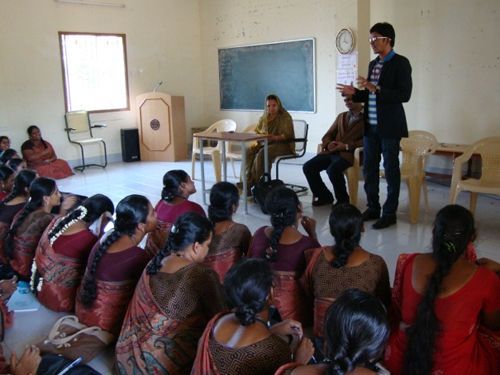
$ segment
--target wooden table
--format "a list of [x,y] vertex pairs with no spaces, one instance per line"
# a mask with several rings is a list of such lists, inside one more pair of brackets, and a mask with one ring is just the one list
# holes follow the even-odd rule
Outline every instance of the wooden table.
[[[255,141],[264,143],[264,167],[265,173],[269,173],[268,160],[268,139],[272,136],[252,133],[224,132],[216,132],[208,134],[202,133],[196,133],[192,135],[200,140],[200,154],[202,189],[203,202],[206,206],[206,194],[211,190],[205,188],[204,158],[203,149],[203,140],[213,140],[222,141],[222,154],[223,176],[223,180],[227,182],[226,142],[240,142],[241,146],[242,158],[241,162],[243,167],[243,171],[246,164],[246,143]],[[247,177],[245,173],[242,173],[244,208],[246,215],[248,211],[247,193],[248,191],[247,182]]]
[[[461,144],[443,143],[439,143],[439,147],[436,148],[434,152],[435,155],[440,155],[451,156],[454,164],[455,159],[463,154],[467,148],[471,145],[467,144]],[[474,153],[470,159],[469,159],[467,167],[467,171],[466,176],[471,178],[472,174],[472,166],[473,158],[477,158],[479,155]]]

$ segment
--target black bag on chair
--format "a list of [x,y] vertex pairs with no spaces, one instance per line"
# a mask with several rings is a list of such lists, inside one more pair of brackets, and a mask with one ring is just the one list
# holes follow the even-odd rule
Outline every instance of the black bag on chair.
[[263,213],[268,214],[265,204],[266,197],[270,191],[276,187],[284,185],[283,181],[278,179],[271,179],[271,175],[269,173],[265,173],[261,177],[259,181],[256,185],[252,187],[252,194],[255,202],[259,204]]

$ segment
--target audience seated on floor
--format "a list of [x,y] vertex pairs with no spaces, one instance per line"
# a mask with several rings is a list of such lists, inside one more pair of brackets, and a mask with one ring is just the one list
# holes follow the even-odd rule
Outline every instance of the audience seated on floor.
[[101,194],[97,194],[85,200],[85,201],[66,216],[54,218],[42,235],[37,248],[35,256],[36,273],[34,280],[33,287],[39,301],[47,308],[56,311],[70,312],[74,311],[76,293],[81,281],[90,252],[102,234],[105,226],[114,212],[114,205],[109,198]]
[[217,273],[203,264],[212,238],[212,226],[207,218],[193,212],[188,212],[181,215],[170,229],[167,244],[148,265],[139,282],[127,312],[116,348],[117,366],[120,374],[189,374],[191,370],[196,353],[198,341],[202,334],[208,321],[225,307],[223,291]]
[[226,182],[219,182],[212,186],[210,193],[210,204],[208,208],[208,216],[214,227],[214,231],[208,254],[205,263],[217,272],[222,283],[226,272],[243,256],[247,254],[251,238],[251,233],[247,226],[233,221],[232,216],[237,211],[239,203],[239,193],[237,187],[233,184]]
[[1,157],[1,153],[10,148],[11,141],[10,140],[8,136],[6,136],[2,135],[1,137],[0,135],[0,155]]
[[329,220],[330,232],[334,238],[335,245],[315,249],[310,251],[310,260],[307,266],[304,279],[307,291],[314,297],[314,333],[315,337],[321,337],[324,331],[323,327],[324,317],[327,309],[338,296],[347,289],[356,288],[372,294],[380,298],[387,307],[390,303],[390,288],[388,270],[385,262],[382,257],[371,253],[363,249],[359,244],[363,227],[363,220],[360,211],[350,204],[344,203],[333,207]]
[[[393,300],[394,310],[399,313],[399,321],[393,326],[385,358],[385,364],[392,374],[448,373],[453,374],[500,374],[499,348],[500,310],[500,280],[497,274],[482,266],[478,266],[466,259],[465,254],[467,247],[475,235],[474,218],[468,210],[458,205],[449,205],[439,210],[434,223],[432,246],[432,253],[411,255],[401,266],[400,280],[396,279]],[[481,263],[491,266],[497,264],[482,259]]]
[[[316,238],[315,228],[316,224],[315,220],[303,215],[302,206],[295,192],[291,189],[284,187],[278,187],[273,189],[266,199],[266,207],[270,214],[271,226],[263,226],[256,231],[253,237],[248,256],[263,258],[270,263],[274,277],[274,302],[282,318],[299,320],[305,324],[308,320],[309,305],[305,300],[305,296],[298,280],[302,275],[306,267],[305,251],[320,246]],[[298,229],[300,223],[309,235],[303,235]]]
[[[273,276],[268,263],[262,259],[247,259],[242,260],[230,269],[224,280],[224,288],[228,301],[233,308],[231,312],[219,314],[209,322],[199,343],[195,362],[191,375],[214,374],[236,375],[259,374],[272,374],[282,365],[290,362],[293,354],[296,361],[302,364],[308,363],[314,351],[311,341],[303,336],[303,331],[300,322],[287,320],[269,327],[270,309],[273,297],[272,293]],[[291,342],[295,344],[293,348],[289,345],[287,336],[293,337]]]
[[13,185],[14,182],[15,174],[14,170],[9,167],[5,165],[1,165],[0,168],[0,201],[2,201],[8,196],[12,189]]
[[20,158],[11,158],[4,164],[7,166],[11,168],[16,174],[20,172],[22,170],[27,169],[27,166],[26,161]]
[[158,221],[158,228],[149,237],[147,246],[148,250],[155,254],[164,247],[171,226],[177,219],[181,215],[186,212],[195,212],[201,215],[206,216],[205,212],[199,204],[188,200],[189,196],[196,193],[196,188],[190,176],[184,170],[170,170],[163,177],[163,187],[160,201],[156,204],[155,209]]
[[129,195],[120,201],[116,208],[116,218],[113,229],[95,245],[90,254],[82,282],[77,292],[75,311],[80,322],[88,326],[96,326],[117,336],[120,331],[124,316],[135,289],[136,284],[146,265],[153,255],[138,246],[146,234],[152,232],[157,226],[156,214],[151,204],[147,198],[141,195]]
[[7,164],[10,160],[15,158],[19,158],[19,156],[16,150],[12,149],[7,149],[0,154],[0,163],[3,164]]

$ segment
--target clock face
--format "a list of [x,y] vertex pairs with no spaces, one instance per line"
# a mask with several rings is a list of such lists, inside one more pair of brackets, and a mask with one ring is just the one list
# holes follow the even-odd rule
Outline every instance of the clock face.
[[341,29],[338,33],[336,39],[336,47],[338,51],[342,54],[346,54],[351,52],[354,48],[354,36],[351,30],[344,28],[346,29]]

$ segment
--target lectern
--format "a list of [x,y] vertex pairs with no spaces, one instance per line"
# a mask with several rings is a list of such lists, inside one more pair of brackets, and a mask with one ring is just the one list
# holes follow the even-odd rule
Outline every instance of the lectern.
[[146,161],[172,161],[185,160],[187,156],[184,96],[172,96],[168,94],[160,92],[147,92],[136,97],[138,109],[138,122],[140,145],[141,160]]

